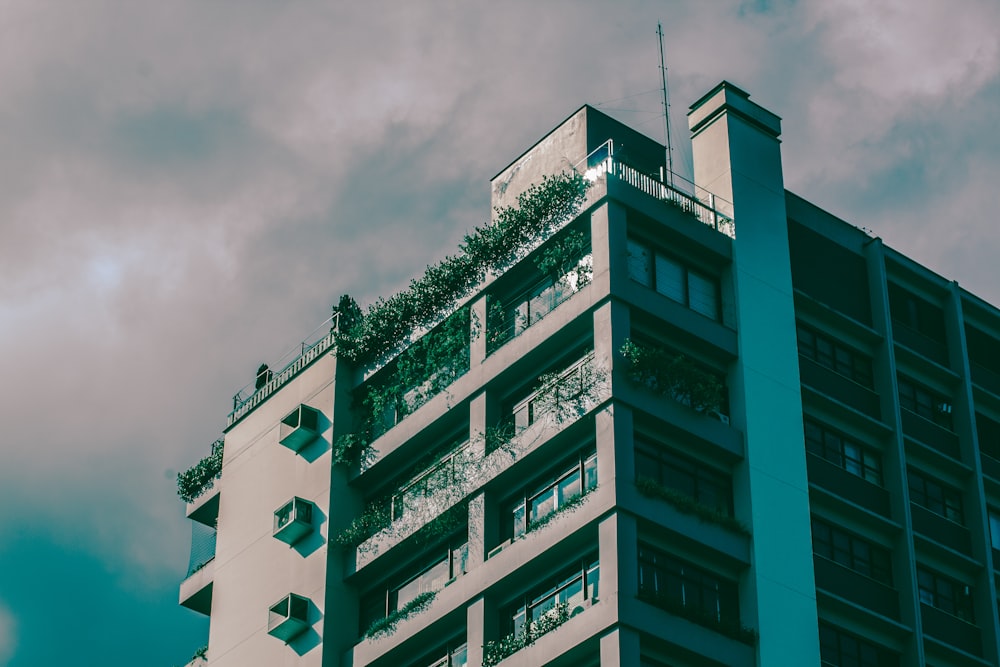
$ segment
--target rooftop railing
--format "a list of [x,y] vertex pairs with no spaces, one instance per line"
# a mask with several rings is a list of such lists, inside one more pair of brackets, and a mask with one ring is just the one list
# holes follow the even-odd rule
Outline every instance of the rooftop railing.
[[276,371],[266,368],[259,372],[255,379],[237,391],[233,398],[233,409],[227,420],[227,427],[232,425],[318,357],[330,350],[334,345],[336,333],[339,325],[339,313],[335,313],[316,328],[296,347],[283,354],[277,364],[285,364]]
[[578,168],[585,163],[584,177],[588,180],[595,181],[602,176],[609,174],[621,181],[661,201],[677,206],[683,211],[692,215],[702,223],[730,237],[735,239],[735,226],[732,204],[677,174],[663,172],[658,176],[643,173],[628,164],[619,157],[615,158],[613,140],[609,139],[573,167]]

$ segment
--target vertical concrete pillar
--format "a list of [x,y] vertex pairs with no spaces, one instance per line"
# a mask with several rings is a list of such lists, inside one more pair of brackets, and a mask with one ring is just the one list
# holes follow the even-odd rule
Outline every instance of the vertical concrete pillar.
[[482,665],[485,643],[496,639],[498,622],[495,606],[492,601],[484,597],[480,597],[467,606],[467,665]]
[[901,653],[905,664],[925,664],[923,646],[915,563],[915,551],[905,468],[906,464],[898,402],[898,390],[887,285],[887,275],[885,265],[885,249],[881,239],[875,238],[866,243],[864,250],[869,279],[873,328],[883,336],[883,342],[874,360],[874,374],[877,387],[881,387],[881,419],[892,428],[892,435],[886,440],[883,461],[883,474],[886,488],[890,490],[891,515],[904,527],[895,538],[891,551],[893,576],[900,600],[900,621],[914,630],[903,644]]
[[[469,570],[485,562],[487,544],[492,544],[497,541],[494,533],[499,530],[497,521],[492,521],[490,513],[492,511],[485,493],[480,492],[470,499],[468,519],[468,543],[469,547],[468,566]],[[497,407],[486,392],[481,392],[470,401],[470,455],[478,460],[486,455],[485,433],[488,426],[497,422]]]
[[744,599],[744,617],[754,614],[759,633],[758,665],[819,665],[818,624],[812,558],[807,477],[803,439],[802,409],[795,332],[795,321],[780,148],[780,118],[750,101],[747,93],[724,81],[693,105],[689,114],[696,185],[732,202],[736,229],[733,266],[739,351],[731,395],[734,425],[744,431],[747,456],[734,481],[738,517],[752,527],[752,568],[741,589],[752,601]]
[[615,628],[600,638],[600,667],[631,667],[640,665],[640,643],[638,633],[631,629],[619,626]]

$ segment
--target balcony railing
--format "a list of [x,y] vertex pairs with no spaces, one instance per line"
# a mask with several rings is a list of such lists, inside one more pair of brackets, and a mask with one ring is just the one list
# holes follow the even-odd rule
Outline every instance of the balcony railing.
[[947,349],[944,342],[934,339],[898,320],[893,319],[893,336],[895,341],[909,348],[915,352],[943,366],[948,366]]
[[196,522],[192,522],[192,531],[191,550],[187,575],[190,576],[201,569],[215,558],[217,535],[216,529]]
[[825,460],[811,453],[807,457],[807,467],[808,477],[810,482],[871,511],[888,517],[890,513],[890,500],[888,492],[884,489]]
[[815,578],[817,587],[844,598],[889,618],[899,620],[899,598],[896,590],[878,581],[872,579],[830,560],[814,554],[814,562]]
[[880,419],[880,403],[878,394],[866,387],[845,376],[838,373],[800,354],[799,359],[800,378],[802,382],[866,415],[875,419]]
[[[698,221],[734,239],[736,230],[732,212],[732,204],[698,186],[677,174],[663,174],[667,177],[668,183],[654,176],[643,173],[614,156],[614,141],[610,139],[585,157],[586,169],[583,176],[588,180],[595,181],[602,176],[608,174],[656,199],[669,203],[694,216]],[[729,211],[729,216],[722,212],[723,207]],[[584,161],[575,166],[582,166]],[[685,193],[684,188],[691,191]]]
[[901,422],[904,435],[928,446],[944,455],[957,460],[961,460],[961,456],[958,436],[953,432],[905,408],[901,408]]

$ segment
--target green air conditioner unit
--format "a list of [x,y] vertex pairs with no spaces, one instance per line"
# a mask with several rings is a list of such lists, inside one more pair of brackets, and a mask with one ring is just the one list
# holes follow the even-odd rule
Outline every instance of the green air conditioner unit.
[[305,597],[290,593],[269,608],[268,629],[268,634],[282,640],[287,644],[293,639],[305,632],[309,628],[308,619],[309,600]]
[[310,444],[319,436],[320,412],[316,409],[303,404],[299,406],[280,421],[279,442],[293,451],[298,452]]
[[274,512],[273,527],[273,537],[289,545],[293,545],[313,530],[314,503],[298,497],[293,498]]

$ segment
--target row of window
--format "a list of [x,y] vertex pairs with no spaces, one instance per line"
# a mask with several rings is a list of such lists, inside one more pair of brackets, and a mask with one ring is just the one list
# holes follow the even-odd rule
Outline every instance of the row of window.
[[629,238],[627,242],[627,272],[630,279],[652,289],[698,313],[715,320],[720,320],[720,287],[718,279],[688,266],[678,258],[665,254],[645,243]]
[[952,408],[950,404],[944,397],[913,381],[901,376],[897,379],[900,407],[908,410],[949,430],[953,430]]
[[733,516],[732,482],[729,476],[700,462],[683,456],[637,435],[635,441],[635,470],[636,478],[650,479],[667,488],[682,493],[702,505],[718,511],[727,516]]
[[837,563],[856,572],[888,586],[892,587],[892,577],[889,551],[827,522],[814,517],[812,521],[812,533],[813,551],[817,555]]
[[879,486],[883,485],[881,456],[873,449],[865,446],[855,440],[806,417],[804,421],[806,451],[822,458],[852,474]]
[[813,361],[822,366],[848,378],[869,389],[874,387],[873,381],[872,362],[870,358],[836,341],[828,335],[816,331],[797,322],[797,333],[798,351],[800,355]]
[[829,624],[821,622],[819,626],[820,652],[823,665],[833,667],[899,667],[899,656],[883,648]]

